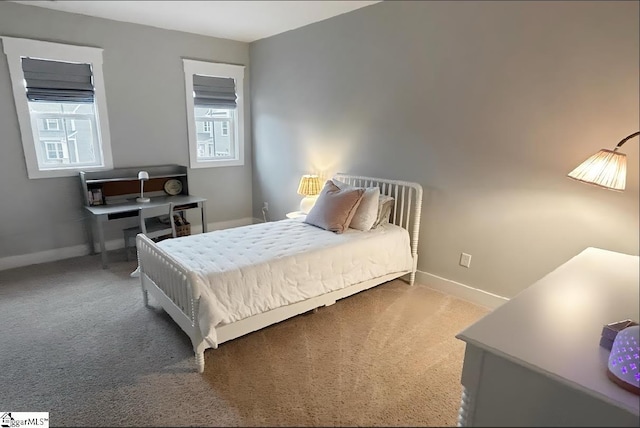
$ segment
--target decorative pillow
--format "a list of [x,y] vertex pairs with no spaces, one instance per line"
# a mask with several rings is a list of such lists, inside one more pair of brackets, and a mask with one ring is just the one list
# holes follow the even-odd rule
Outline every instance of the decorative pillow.
[[389,222],[390,214],[393,207],[394,202],[394,198],[388,195],[379,195],[379,204],[376,221],[374,223],[373,228],[377,227],[382,224]]
[[335,185],[330,179],[325,184],[315,203],[303,222],[337,233],[342,233],[347,230],[361,200],[364,190],[355,188],[342,190]]
[[[349,227],[363,231],[369,231],[373,226],[377,218],[379,205],[380,188],[376,187],[372,187],[368,188],[359,188],[365,190],[361,201],[354,215]],[[358,189],[358,188],[335,179],[332,179],[333,183],[342,190],[353,189]]]

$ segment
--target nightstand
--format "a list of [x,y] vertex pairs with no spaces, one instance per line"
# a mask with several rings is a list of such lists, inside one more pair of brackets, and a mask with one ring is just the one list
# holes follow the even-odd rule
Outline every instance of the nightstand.
[[286,217],[290,219],[300,218],[302,217],[306,217],[307,213],[305,213],[302,211],[293,211],[295,212],[290,212],[286,214]]

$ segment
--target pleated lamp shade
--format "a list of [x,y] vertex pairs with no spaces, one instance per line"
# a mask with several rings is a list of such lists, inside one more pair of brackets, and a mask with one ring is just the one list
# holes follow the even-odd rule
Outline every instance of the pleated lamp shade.
[[300,203],[300,211],[304,213],[309,213],[311,209],[314,205],[321,190],[320,181],[319,177],[316,175],[303,175],[300,181],[297,193],[304,196]]
[[599,186],[608,189],[621,191],[625,189],[626,181],[626,155],[623,153],[619,153],[613,150],[603,149],[590,157],[568,174],[568,177],[581,181]]
[[300,181],[297,193],[301,195],[308,196],[314,196],[319,194],[321,190],[320,181],[318,175],[303,175]]

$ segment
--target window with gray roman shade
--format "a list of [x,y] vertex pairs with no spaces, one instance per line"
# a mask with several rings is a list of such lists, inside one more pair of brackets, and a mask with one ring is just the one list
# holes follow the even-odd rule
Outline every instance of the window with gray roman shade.
[[94,103],[94,89],[91,65],[84,63],[74,63],[28,58],[22,57],[22,67],[26,84],[27,96],[29,101],[87,103]]
[[229,78],[208,76],[193,74],[194,106],[204,106],[212,108],[229,109],[236,109],[236,96],[235,79]]

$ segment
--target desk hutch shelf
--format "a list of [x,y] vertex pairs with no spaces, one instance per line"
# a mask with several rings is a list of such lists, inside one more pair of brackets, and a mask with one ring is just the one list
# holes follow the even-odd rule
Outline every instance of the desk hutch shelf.
[[[164,194],[164,183],[171,178],[181,180],[182,186],[182,194],[189,195],[187,172],[187,168],[179,165],[163,165],[161,166],[147,166],[115,169],[108,171],[93,171],[89,172],[81,171],[80,176],[84,202],[85,206],[91,206],[122,202],[140,195],[140,182],[138,178],[138,172],[143,170],[148,172],[150,179],[144,183],[145,196],[159,196]],[[102,197],[94,201],[93,194],[98,194]]]

